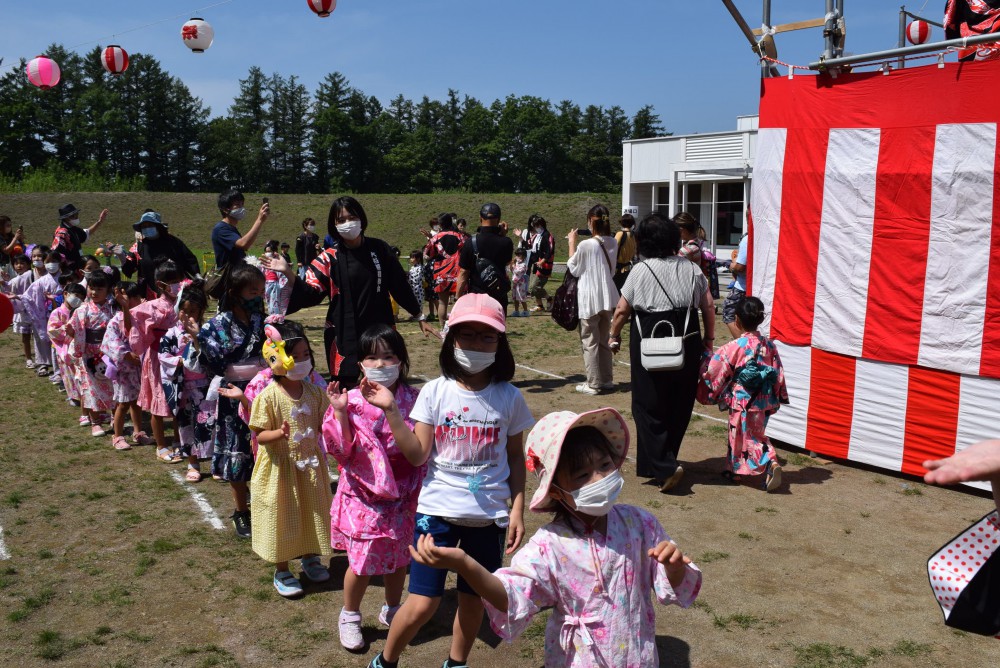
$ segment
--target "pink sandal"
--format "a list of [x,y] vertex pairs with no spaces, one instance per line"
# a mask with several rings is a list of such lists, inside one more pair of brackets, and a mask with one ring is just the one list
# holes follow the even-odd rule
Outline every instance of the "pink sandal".
[[121,451],[130,450],[132,446],[128,443],[124,436],[115,436],[113,439],[112,444],[115,450]]

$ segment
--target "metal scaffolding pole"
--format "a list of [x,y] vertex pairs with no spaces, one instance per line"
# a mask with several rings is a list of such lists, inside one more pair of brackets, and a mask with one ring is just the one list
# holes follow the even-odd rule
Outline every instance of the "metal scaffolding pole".
[[1000,33],[992,33],[931,43],[862,54],[829,59],[822,59],[809,64],[809,69],[821,71],[846,65],[865,63],[873,63],[890,60],[903,56],[914,55],[938,51],[943,51],[951,47],[962,48],[983,44],[994,43],[1000,41]]

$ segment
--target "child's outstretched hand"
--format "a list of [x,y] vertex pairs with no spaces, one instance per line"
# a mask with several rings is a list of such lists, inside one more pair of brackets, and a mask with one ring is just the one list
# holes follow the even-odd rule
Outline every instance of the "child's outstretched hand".
[[341,390],[339,383],[335,381],[328,384],[326,390],[331,406],[336,411],[341,411],[345,410],[348,403],[348,390]]
[[924,461],[923,467],[929,471],[924,476],[925,482],[932,484],[941,484],[945,485],[971,481],[1000,481],[1000,440],[987,440],[975,444],[946,459]]
[[290,426],[286,419],[286,421],[283,421],[282,425],[280,429],[283,438],[288,439],[290,436]]
[[461,548],[437,547],[434,543],[433,537],[428,534],[423,534],[418,538],[416,550],[412,545],[408,547],[412,558],[420,564],[434,568],[455,570],[459,567],[466,554]]
[[243,390],[229,382],[229,384],[225,387],[221,387],[217,390],[219,395],[228,399],[242,402],[245,397]]
[[391,408],[395,400],[394,396],[390,390],[377,382],[371,381],[366,377],[361,379],[359,387],[362,395],[368,403],[385,411]]
[[676,544],[672,541],[662,541],[655,547],[647,551],[649,556],[665,566],[668,578],[673,586],[677,586],[684,577],[685,566],[691,563],[691,559],[685,556]]

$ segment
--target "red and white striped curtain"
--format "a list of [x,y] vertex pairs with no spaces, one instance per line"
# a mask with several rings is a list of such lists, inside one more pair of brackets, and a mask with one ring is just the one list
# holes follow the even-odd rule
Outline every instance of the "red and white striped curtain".
[[1000,404],[1000,195],[997,124],[1000,119],[1000,61],[909,68],[884,76],[880,73],[768,79],[763,82],[751,204],[752,214],[750,291],[770,306],[765,328],[779,344],[792,402],[771,420],[769,435],[829,455],[917,474],[924,459],[947,455],[978,440],[1000,434],[994,415]]

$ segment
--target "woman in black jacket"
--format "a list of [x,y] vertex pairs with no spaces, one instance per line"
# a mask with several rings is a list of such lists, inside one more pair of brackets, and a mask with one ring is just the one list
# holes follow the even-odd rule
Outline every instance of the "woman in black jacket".
[[145,287],[148,294],[156,293],[154,275],[157,264],[164,259],[169,259],[175,262],[186,278],[194,278],[200,275],[197,259],[181,239],[170,234],[159,213],[147,210],[132,227],[142,235],[142,241],[138,242],[126,253],[120,255],[122,263],[121,272],[129,278],[138,273],[137,282]]
[[306,217],[302,223],[303,232],[296,236],[295,251],[297,271],[299,278],[304,278],[306,269],[310,266],[319,253],[318,247],[319,241],[319,236],[315,233],[316,225],[315,219]]

